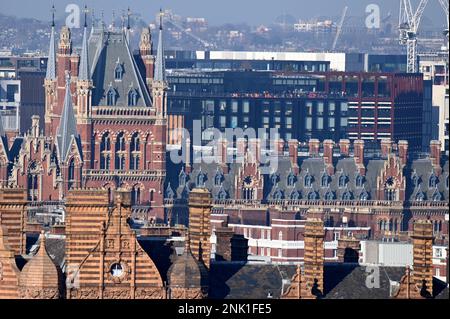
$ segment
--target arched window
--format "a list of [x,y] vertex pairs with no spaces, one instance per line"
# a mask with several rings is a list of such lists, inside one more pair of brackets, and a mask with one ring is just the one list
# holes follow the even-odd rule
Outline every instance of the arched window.
[[154,200],[154,190],[152,190],[154,189],[150,190],[149,197],[150,202],[153,202]]
[[418,201],[424,201],[426,197],[424,193],[422,192],[420,192],[416,194],[416,196],[415,200]]
[[433,195],[433,201],[441,201],[442,199],[442,194],[438,191],[436,191]]
[[330,178],[329,175],[325,174],[323,174],[321,180],[321,186],[324,187],[328,187],[329,185]]
[[139,205],[141,201],[140,194],[141,196],[141,192],[139,186],[134,186],[131,193],[131,201],[132,205]]
[[74,159],[72,158],[69,163],[68,168],[68,188],[71,189],[75,186],[76,181],[75,180],[75,166]]
[[136,106],[137,104],[138,94],[135,89],[130,89],[130,91],[128,93],[128,106]]
[[182,170],[179,175],[179,186],[184,186],[186,185],[187,177],[186,173]]
[[290,197],[292,201],[293,200],[299,200],[300,198],[301,197],[299,192],[295,190],[291,193]]
[[333,192],[329,191],[325,194],[325,200],[334,200],[334,196]]
[[352,193],[348,191],[345,191],[342,196],[342,200],[352,200]]
[[356,187],[361,188],[363,187],[364,183],[364,177],[361,175],[357,175],[355,183],[356,185]]
[[101,156],[100,165],[100,169],[110,169],[110,163],[111,153],[110,155],[111,147],[111,141],[109,133],[105,133],[102,137],[100,147],[100,158]]
[[347,176],[343,175],[342,174],[339,178],[338,183],[339,188],[343,188],[346,187],[347,183]]
[[115,157],[115,168],[119,170],[124,170],[125,168],[125,159],[126,153],[125,155],[126,145],[125,135],[122,131],[121,133],[119,133],[116,140],[115,151],[116,152]]
[[279,231],[278,238],[278,240],[282,241],[283,239],[283,235],[282,231]]
[[273,199],[276,200],[282,200],[283,198],[283,193],[282,191],[278,189],[278,191],[277,189],[273,195]]
[[313,187],[312,186],[312,176],[308,174],[304,177],[304,187],[309,188]]
[[124,71],[122,64],[118,63],[117,64],[114,71],[114,76],[116,81],[119,81],[123,79],[123,75]]
[[308,195],[308,199],[311,200],[317,200],[317,193],[314,191],[310,192]]
[[215,186],[221,186],[223,181],[223,175],[219,172],[217,172],[215,176],[214,181]]
[[272,174],[271,177],[271,181],[272,185],[276,185],[277,184],[279,180],[279,176],[276,174]]
[[222,189],[218,192],[217,197],[220,200],[225,200],[227,198],[227,194],[225,190]]
[[360,199],[361,201],[365,201],[369,199],[369,194],[365,191],[360,194]]
[[39,195],[38,192],[39,192],[38,187],[38,175],[33,173],[29,173],[28,175],[27,182],[27,187],[29,192],[28,195],[29,195],[28,198],[29,200],[34,201],[38,200]]
[[117,95],[115,89],[111,87],[108,91],[107,94],[107,104],[108,106],[112,106],[116,105],[116,99]]
[[415,188],[418,187],[419,183],[419,176],[418,178],[417,174],[414,174],[411,179],[412,181],[412,183]]
[[139,169],[141,153],[140,152],[140,140],[138,132],[134,133],[131,139],[130,150],[130,169],[133,170],[137,170]]
[[291,172],[288,176],[287,179],[287,183],[288,187],[294,187],[295,185],[296,180],[296,176]]
[[429,188],[434,188],[436,187],[438,183],[438,179],[436,175],[434,173],[430,176],[429,181]]
[[200,172],[197,177],[197,187],[204,187],[205,185],[206,175],[201,172]]
[[389,177],[386,181],[384,187],[385,185],[384,195],[384,199],[388,201],[397,201],[398,199],[398,191],[395,187],[395,181],[393,177]]

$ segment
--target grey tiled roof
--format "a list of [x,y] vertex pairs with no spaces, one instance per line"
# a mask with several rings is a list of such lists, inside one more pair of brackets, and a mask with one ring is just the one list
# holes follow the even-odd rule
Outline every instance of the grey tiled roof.
[[[128,95],[131,89],[137,91],[137,102],[135,106],[140,107],[151,107],[151,101],[149,93],[136,64],[123,31],[104,31],[101,29],[95,29],[90,37],[88,46],[89,56],[89,64],[92,65],[91,72],[94,84],[92,105],[97,106],[107,106],[107,94],[110,89],[114,91],[116,99],[115,105],[124,107],[128,106]],[[116,67],[123,69],[121,80],[116,80],[115,75]]]
[[85,25],[84,29],[82,43],[82,48],[81,52],[80,61],[79,71],[78,78],[81,80],[90,80],[89,60],[88,53],[88,41],[87,28]]

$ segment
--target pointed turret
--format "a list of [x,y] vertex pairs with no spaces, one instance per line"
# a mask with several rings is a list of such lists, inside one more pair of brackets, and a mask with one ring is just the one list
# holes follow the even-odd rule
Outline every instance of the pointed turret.
[[56,50],[55,33],[55,29],[54,12],[55,10],[53,5],[52,8],[52,22],[50,40],[48,59],[47,63],[46,78],[48,80],[55,80],[56,78]]
[[87,21],[87,8],[85,5],[85,14],[84,29],[82,43],[82,49],[80,59],[79,73],[78,78],[79,80],[88,81],[90,80],[89,64],[88,55],[88,42]]
[[77,132],[76,119],[74,113],[72,102],[72,98],[70,88],[70,76],[71,75],[67,74],[66,79],[66,91],[65,95],[63,109],[60,124],[57,131],[57,139],[56,141],[58,149],[58,153],[61,163],[65,161],[70,148],[72,139],[78,136]]
[[156,61],[155,70],[154,81],[166,82],[165,67],[165,59],[164,54],[163,37],[162,18],[163,14],[161,9],[160,12],[160,18],[159,37],[157,50]]

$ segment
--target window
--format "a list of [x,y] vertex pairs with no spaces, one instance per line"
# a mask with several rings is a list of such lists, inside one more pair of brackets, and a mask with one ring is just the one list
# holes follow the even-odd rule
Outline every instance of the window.
[[419,192],[416,196],[416,201],[424,201],[425,199],[425,194],[423,192]]
[[222,188],[217,195],[217,198],[220,200],[225,200],[227,198],[227,194]]
[[336,241],[338,241],[340,238],[340,232],[334,232],[333,236],[333,240]]
[[110,271],[110,275],[116,278],[117,278],[121,277],[124,273],[124,271],[122,265],[119,263],[115,263],[111,266]]
[[233,113],[237,113],[238,111],[238,101],[232,101],[232,111]]
[[442,250],[443,249],[437,248],[435,250],[435,257],[438,258],[442,258]]
[[122,170],[126,169],[125,168],[125,156],[126,143],[125,136],[123,132],[122,132],[120,133],[119,133],[116,140],[115,153],[115,169]]
[[244,101],[243,104],[243,113],[249,113],[249,101]]
[[110,159],[111,153],[110,155],[111,147],[111,142],[109,133],[105,133],[102,137],[100,148],[100,154],[101,158],[100,163],[100,169],[110,169]]
[[140,159],[141,155],[140,150],[140,140],[139,135],[138,133],[134,133],[131,140],[130,149],[130,168],[131,170],[135,170],[139,169]]
[[442,196],[440,192],[438,191],[436,191],[433,195],[433,201],[440,201],[442,200]]
[[197,177],[197,187],[204,187],[205,183],[206,175],[200,172],[198,176]]
[[118,63],[117,63],[114,73],[116,82],[117,81],[121,81],[123,77],[124,70],[122,64]]
[[300,198],[300,193],[298,191],[294,190],[291,194],[290,198],[292,199],[290,200],[299,200]]
[[360,188],[363,187],[364,181],[364,177],[361,175],[357,175],[355,185],[356,183],[356,187]]
[[339,178],[339,182],[338,184],[339,188],[343,188],[346,187],[347,183],[347,176],[343,175],[342,174]]
[[185,186],[186,184],[187,176],[183,169],[179,175],[179,185],[181,186]]
[[140,203],[140,194],[141,192],[139,187],[138,186],[134,186],[131,193],[131,201],[132,205],[139,205]]
[[137,101],[138,95],[136,91],[137,90],[131,89],[128,94],[128,106],[135,106],[137,105]]
[[116,92],[114,88],[110,88],[107,94],[107,105],[110,106],[114,106],[116,103]]
[[351,200],[352,198],[352,193],[348,191],[344,192],[342,196],[342,200]]
[[333,192],[329,191],[325,194],[325,200],[333,200],[334,198],[334,196]]
[[70,161],[68,168],[68,188],[71,189],[75,186],[75,165],[73,157]]
[[311,200],[317,200],[317,193],[314,191],[310,192],[308,195],[308,199]]
[[7,102],[15,102],[15,94],[17,94],[19,90],[19,86],[15,84],[13,85],[8,84],[6,88],[7,92],[6,91],[6,96]]
[[430,188],[434,188],[436,187],[438,183],[438,179],[436,175],[433,173],[430,177],[429,182],[429,186]]
[[296,176],[291,172],[288,176],[287,180],[287,184],[290,188],[291,187],[295,186],[296,178]]
[[279,176],[276,174],[272,174],[271,177],[271,181],[272,185],[276,185],[277,184],[279,180]]
[[328,187],[329,185],[330,179],[329,175],[325,174],[322,177],[321,182],[321,186],[324,187]]
[[365,190],[364,192],[360,194],[360,199],[361,201],[365,201],[369,199],[369,195]]
[[304,178],[304,187],[311,188],[312,186],[312,176],[308,174],[308,176],[307,174]]
[[220,186],[222,183],[223,179],[223,175],[219,172],[217,172],[214,180],[215,182],[214,181],[215,186]]
[[276,200],[282,200],[283,198],[283,194],[281,190],[277,190],[273,195],[273,199]]

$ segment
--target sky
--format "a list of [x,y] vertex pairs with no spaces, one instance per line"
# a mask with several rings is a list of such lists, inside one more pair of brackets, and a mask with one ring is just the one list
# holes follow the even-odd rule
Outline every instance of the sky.
[[[58,18],[65,17],[65,7],[69,4],[87,5],[94,8],[95,12],[105,11],[105,20],[111,19],[112,11],[120,13],[129,6],[133,12],[138,12],[149,21],[153,20],[160,7],[172,9],[174,13],[184,16],[197,17],[205,17],[211,25],[217,25],[225,23],[240,23],[245,22],[251,25],[269,24],[274,21],[277,16],[288,13],[296,18],[308,19],[320,16],[340,16],[344,6],[348,6],[348,16],[364,16],[366,6],[370,4],[377,4],[380,8],[382,18],[391,12],[394,17],[398,17],[399,0],[269,0],[133,0],[6,0],[0,0],[0,7],[3,14],[40,19],[41,20],[50,20],[50,6],[55,3]],[[425,11],[425,16],[438,25],[445,25],[445,16],[437,0],[430,0]],[[418,0],[411,0],[417,7]]]

